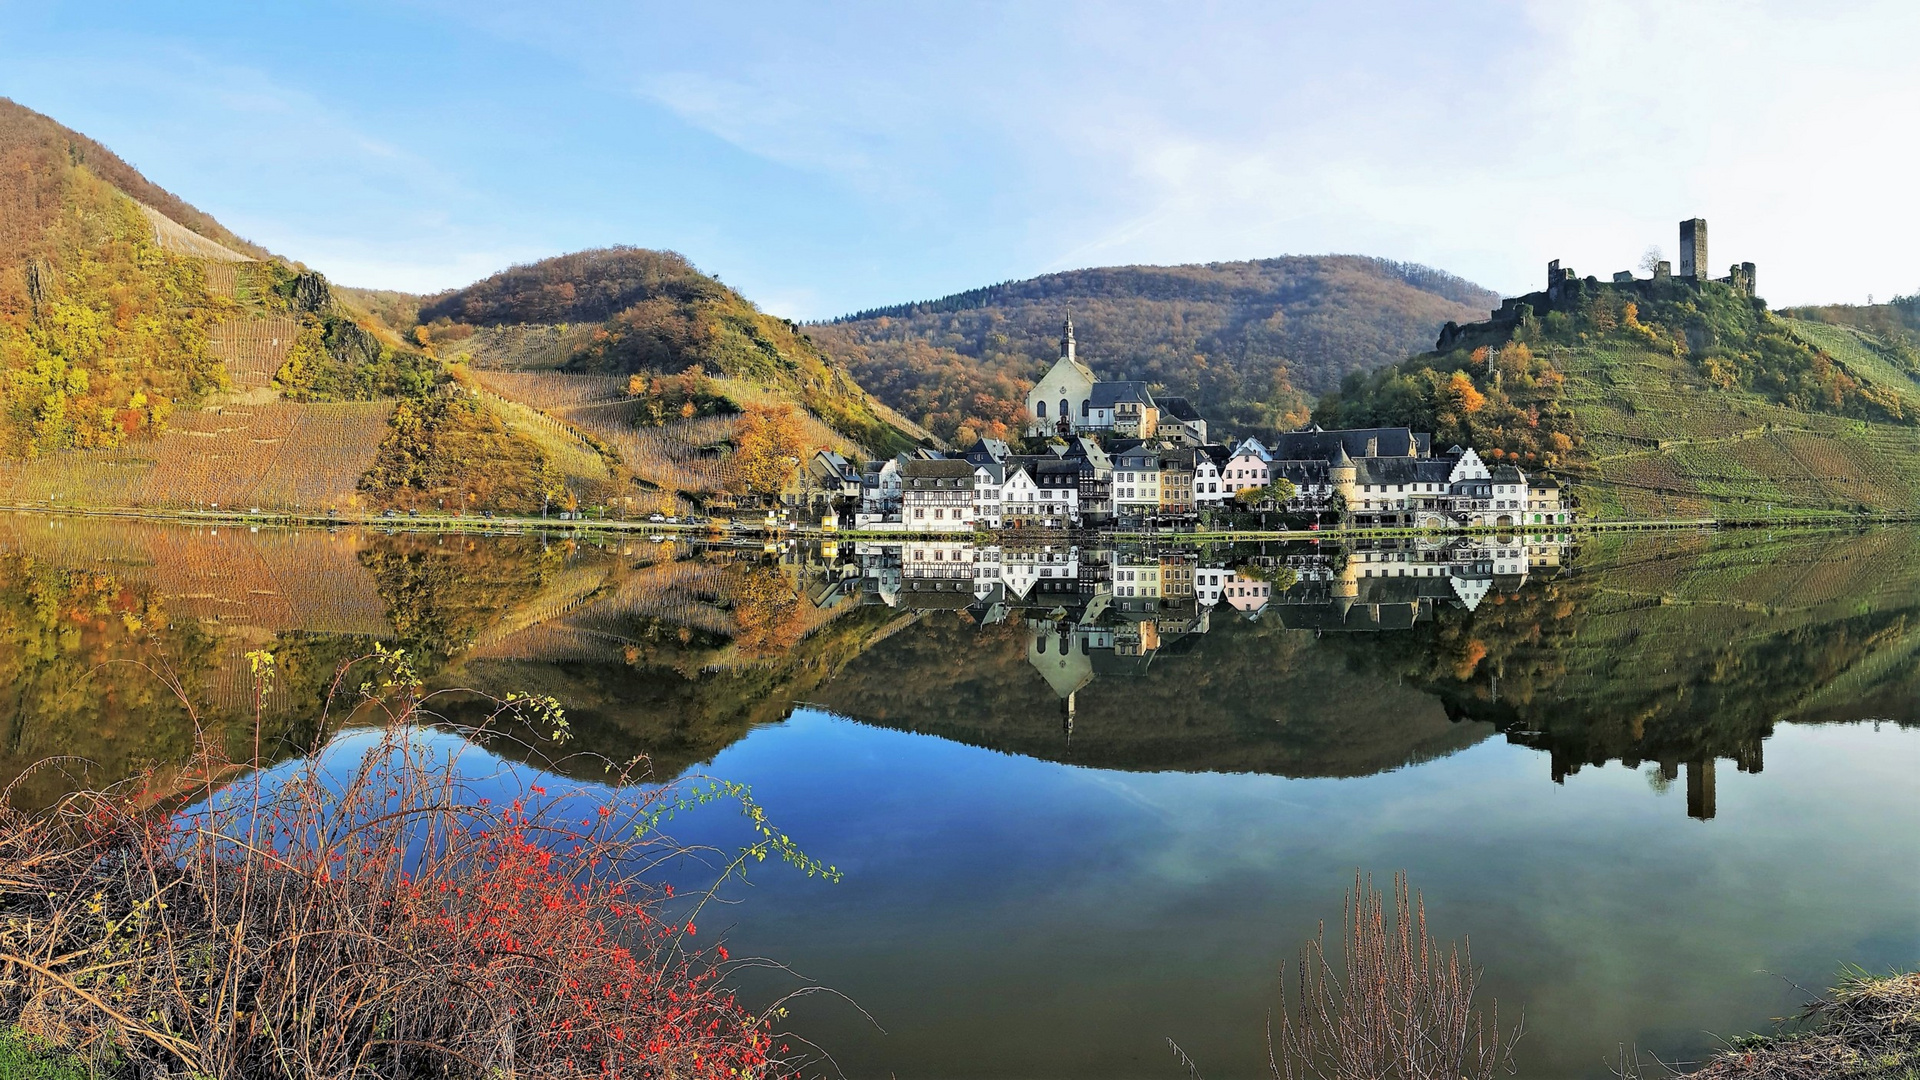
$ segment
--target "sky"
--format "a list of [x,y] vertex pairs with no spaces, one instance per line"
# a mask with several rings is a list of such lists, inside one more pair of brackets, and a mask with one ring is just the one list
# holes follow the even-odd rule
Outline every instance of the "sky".
[[489,0],[78,3],[0,0],[0,93],[87,134],[243,236],[349,284],[425,292],[461,286],[514,263],[611,243],[677,250],[777,315],[814,319],[1077,267],[1349,252],[1426,263],[1511,295],[1543,287],[1548,259],[1600,277],[1635,266],[1650,246],[1675,259],[1679,219],[1708,218],[1712,267],[1751,260],[1770,303],[1854,302],[1920,292],[1920,212],[1911,194],[1920,153],[1911,128],[1920,111],[1920,4],[1864,2],[1309,3],[965,2],[500,3]]

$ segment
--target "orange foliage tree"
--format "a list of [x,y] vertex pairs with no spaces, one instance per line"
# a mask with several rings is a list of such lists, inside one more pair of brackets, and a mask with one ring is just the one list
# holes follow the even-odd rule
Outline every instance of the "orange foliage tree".
[[761,496],[777,494],[798,476],[805,458],[811,451],[800,417],[791,405],[748,405],[735,430],[730,487],[737,493]]

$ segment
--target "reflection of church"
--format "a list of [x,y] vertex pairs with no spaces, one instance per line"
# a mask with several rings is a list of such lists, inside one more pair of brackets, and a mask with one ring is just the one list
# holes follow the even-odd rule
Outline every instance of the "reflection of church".
[[[1567,542],[1563,536],[1504,536],[1425,541],[1373,541],[1344,552],[1316,547],[1284,556],[1254,556],[1234,567],[1204,561],[1194,552],[1157,552],[1047,544],[1021,546],[979,545],[959,540],[855,543],[849,572],[875,601],[912,611],[965,610],[989,625],[1018,617],[1030,626],[1029,662],[1055,692],[1070,723],[1077,693],[1098,676],[1141,672],[1179,641],[1207,633],[1213,613],[1220,609],[1248,619],[1276,618],[1283,627],[1321,632],[1387,631],[1410,628],[1431,619],[1437,604],[1474,610],[1491,592],[1516,592],[1532,573],[1557,569]],[[1284,573],[1287,583],[1277,589],[1271,581]]]

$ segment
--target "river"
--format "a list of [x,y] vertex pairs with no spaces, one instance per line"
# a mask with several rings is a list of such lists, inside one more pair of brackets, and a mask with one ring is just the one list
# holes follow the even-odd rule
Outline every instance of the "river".
[[[1280,973],[1322,921],[1336,929],[1354,874],[1408,872],[1439,937],[1466,937],[1504,1020],[1525,1013],[1522,1076],[1606,1077],[1622,1045],[1686,1060],[1788,1011],[1845,964],[1911,967],[1920,956],[1920,674],[1920,531],[1700,533],[1183,548],[841,543],[707,549],[626,539],[221,528],[22,515],[0,518],[0,773],[23,806],[45,805],[84,776],[100,783],[186,761],[197,721],[237,752],[253,738],[248,651],[272,650],[279,676],[262,707],[266,755],[283,760],[341,735],[317,719],[336,664],[380,641],[405,647],[434,686],[551,694],[568,708],[575,752],[648,760],[655,780],[701,774],[747,783],[784,832],[845,874],[836,884],[766,864],[700,930],[786,970],[746,969],[742,985],[759,1001],[808,984],[833,989],[794,1001],[789,1024],[855,1077],[1180,1077],[1172,1040],[1210,1077],[1259,1075]],[[518,781],[596,785],[604,771],[494,747]],[[718,809],[679,823],[681,838],[726,847],[740,839],[738,818]]]

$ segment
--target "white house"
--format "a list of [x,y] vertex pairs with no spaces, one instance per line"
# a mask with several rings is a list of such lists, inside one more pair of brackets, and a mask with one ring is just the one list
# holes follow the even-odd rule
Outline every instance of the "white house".
[[974,463],[974,517],[976,525],[983,528],[997,529],[1002,527],[1002,491],[1007,470],[1003,463],[995,461]]
[[1159,449],[1151,444],[1142,444],[1114,455],[1114,470],[1111,488],[1114,510],[1117,515],[1150,515],[1158,513],[1160,504],[1161,456]]
[[1123,556],[1116,556],[1112,570],[1111,590],[1115,597],[1126,598],[1148,597],[1154,599],[1163,595],[1162,564],[1157,558],[1137,561]]
[[[1218,447],[1202,446],[1197,448],[1193,486],[1194,502],[1200,508],[1218,507],[1231,498],[1233,493],[1223,479],[1224,453]],[[1221,454],[1222,458],[1216,458],[1215,454]]]
[[1069,547],[1049,546],[1036,548],[1006,549],[1001,552],[1000,576],[1008,595],[1024,599],[1043,581],[1062,584],[1077,580],[1079,573],[1078,549]]

